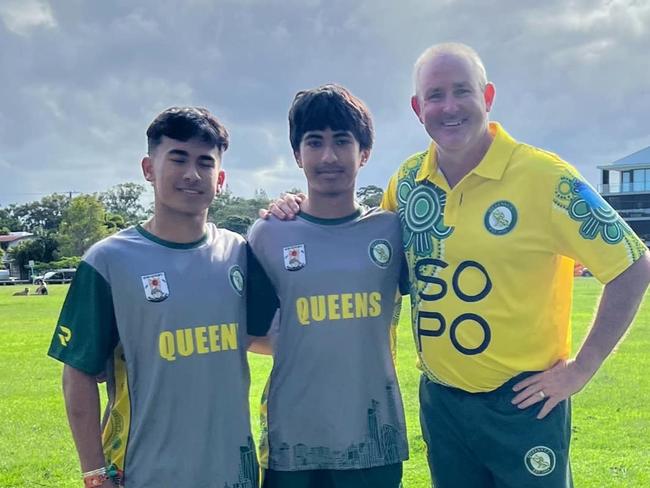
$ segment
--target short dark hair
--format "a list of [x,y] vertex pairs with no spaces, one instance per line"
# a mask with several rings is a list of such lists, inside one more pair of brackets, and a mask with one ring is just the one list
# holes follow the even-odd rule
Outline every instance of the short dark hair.
[[329,129],[348,131],[352,133],[359,143],[361,150],[372,149],[374,137],[374,131],[371,113],[363,101],[356,97],[348,89],[336,84],[327,84],[313,89],[300,91],[295,96],[289,112],[289,133],[291,145],[294,152],[298,151],[304,134],[309,131]]
[[171,107],[160,113],[149,126],[146,133],[148,141],[148,151],[150,155],[161,142],[163,136],[184,142],[193,138],[197,138],[218,148],[222,153],[227,150],[229,143],[229,135],[226,129],[213,114],[203,107]]

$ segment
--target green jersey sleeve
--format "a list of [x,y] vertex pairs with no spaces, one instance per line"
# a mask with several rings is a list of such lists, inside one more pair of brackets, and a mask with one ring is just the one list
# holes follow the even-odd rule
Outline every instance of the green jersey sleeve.
[[249,244],[247,247],[247,264],[249,277],[247,289],[247,331],[250,336],[265,336],[269,330],[276,311],[279,307],[279,300],[272,283],[253,252]]
[[402,295],[408,295],[410,292],[410,283],[409,270],[407,262],[405,257],[403,253],[400,253],[402,257],[401,258],[402,262],[400,270],[399,281],[399,293]]
[[91,265],[82,260],[67,294],[49,349],[48,355],[72,367],[91,375],[96,375],[104,369],[107,360],[119,341],[112,298],[111,286],[101,274]]

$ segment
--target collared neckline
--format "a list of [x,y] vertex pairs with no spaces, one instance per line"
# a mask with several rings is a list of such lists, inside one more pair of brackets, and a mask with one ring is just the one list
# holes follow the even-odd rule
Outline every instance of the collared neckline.
[[338,225],[346,223],[356,219],[361,215],[361,208],[357,208],[353,213],[343,217],[337,218],[323,218],[314,216],[303,211],[296,215],[299,217],[310,222],[321,225]]
[[169,241],[162,239],[148,231],[144,228],[142,224],[137,224],[135,227],[136,231],[143,237],[155,243],[171,249],[191,249],[199,247],[206,242],[208,237],[207,232],[198,240],[193,242],[187,243],[180,243]]
[[[489,130],[493,140],[486,154],[476,167],[471,170],[470,174],[475,174],[486,179],[499,180],[501,179],[510,160],[511,155],[517,145],[517,141],[508,134],[498,122],[489,122]],[[436,147],[435,142],[432,141],[422,164],[416,176],[416,182],[421,182],[427,179],[437,184],[436,177],[439,173],[445,182],[444,176],[440,170],[437,161]]]

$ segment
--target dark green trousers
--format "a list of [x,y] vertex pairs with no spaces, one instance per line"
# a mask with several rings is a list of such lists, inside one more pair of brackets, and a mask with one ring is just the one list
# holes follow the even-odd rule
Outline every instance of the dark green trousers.
[[423,376],[420,385],[420,418],[423,436],[427,446],[427,455],[434,488],[458,488],[463,487],[500,488],[572,488],[572,481],[569,459],[571,424],[570,400],[560,403],[542,420],[535,419],[541,408],[542,402],[522,410],[510,403],[516,394],[511,387],[532,373],[524,373],[512,379],[496,390],[486,393],[471,393],[437,384]]

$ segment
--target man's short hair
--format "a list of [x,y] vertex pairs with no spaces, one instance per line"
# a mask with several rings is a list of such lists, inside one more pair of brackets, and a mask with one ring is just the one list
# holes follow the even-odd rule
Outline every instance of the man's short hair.
[[364,102],[355,96],[347,89],[337,84],[328,84],[312,89],[298,92],[294,98],[289,113],[289,133],[291,145],[294,152],[298,151],[304,134],[309,131],[331,129],[351,132],[359,143],[361,151],[371,149],[374,141],[374,131],[371,114]]
[[206,143],[217,147],[221,153],[227,150],[229,143],[229,135],[226,129],[213,114],[203,107],[171,107],[160,113],[149,126],[146,133],[148,141],[148,152],[150,156],[161,142],[163,136],[185,142],[193,138],[197,138]]
[[474,67],[478,77],[480,88],[484,89],[488,82],[486,70],[480,57],[476,51],[470,47],[461,43],[450,42],[448,43],[442,43],[434,45],[425,50],[419,57],[414,65],[413,78],[415,93],[417,94],[417,85],[419,72],[423,64],[440,55],[447,55],[456,56],[468,60]]

